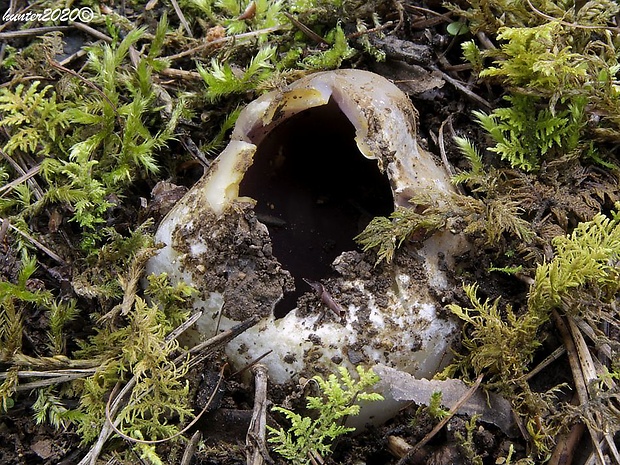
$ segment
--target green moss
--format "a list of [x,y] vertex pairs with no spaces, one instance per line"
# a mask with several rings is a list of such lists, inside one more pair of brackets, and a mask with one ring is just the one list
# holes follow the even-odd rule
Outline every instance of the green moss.
[[513,167],[528,171],[534,170],[540,167],[541,162],[545,159],[559,158],[565,154],[569,154],[578,148],[581,138],[586,118],[585,110],[586,100],[574,98],[562,111],[558,107],[554,113],[548,108],[540,104],[540,98],[521,95],[512,95],[504,98],[512,105],[504,108],[498,108],[489,114],[479,111],[474,111],[474,116],[479,123],[489,134],[496,144],[488,149],[498,154]]
[[[522,241],[528,242],[534,237],[530,225],[520,216],[522,210],[518,202],[511,199],[509,195],[502,195],[484,200],[454,193],[446,194],[430,191],[413,197],[410,201],[411,207],[399,207],[388,217],[376,217],[369,224],[355,239],[365,251],[375,249],[377,254],[377,263],[385,260],[390,263],[396,251],[406,240],[422,241],[437,231],[452,227],[455,232],[462,232],[471,236],[482,235],[486,244],[497,244],[506,232]],[[458,223],[463,227],[457,228]]]
[[366,391],[380,380],[378,376],[360,366],[356,368],[359,380],[353,379],[347,368],[339,367],[339,377],[332,373],[326,380],[317,375],[313,378],[317,383],[321,391],[321,396],[307,398],[307,409],[316,411],[316,418],[300,415],[282,407],[276,406],[271,410],[281,413],[292,424],[288,430],[282,428],[278,429],[267,426],[271,437],[267,440],[274,445],[274,450],[295,465],[306,464],[313,461],[312,457],[317,455],[324,456],[331,453],[334,440],[340,436],[355,430],[342,424],[346,417],[359,414],[360,406],[354,402],[361,401],[376,401],[383,400],[382,395]]
[[[85,86],[69,86],[61,97],[48,86],[41,88],[37,80],[27,86],[19,84],[12,90],[4,87],[0,93],[0,112],[4,115],[1,124],[9,130],[11,135],[4,148],[12,156],[36,156],[40,161],[41,175],[47,184],[46,189],[35,196],[30,194],[31,187],[26,183],[15,189],[14,194],[3,200],[0,207],[5,215],[28,218],[50,204],[67,205],[72,212],[72,220],[96,239],[98,227],[105,222],[105,213],[112,204],[109,200],[110,195],[119,195],[121,190],[137,178],[159,171],[154,155],[172,136],[172,132],[180,115],[180,106],[162,130],[152,134],[145,123],[155,110],[153,90],[149,83],[153,66],[158,63],[154,56],[150,56],[141,62],[135,71],[125,70],[125,64],[129,48],[141,38],[145,31],[133,30],[115,49],[107,45],[90,50],[87,67],[91,72],[95,90]],[[88,239],[83,243],[88,246],[92,239]],[[161,48],[156,42],[153,49]]]
[[[549,452],[559,429],[576,418],[594,425],[602,418],[613,418],[611,406],[620,395],[612,383],[599,383],[600,393],[591,396],[589,403],[577,408],[565,405],[560,409],[564,414],[558,416],[555,396],[558,386],[545,393],[534,393],[524,380],[534,356],[542,343],[544,326],[549,322],[551,311],[556,310],[569,317],[585,321],[594,328],[601,321],[618,321],[618,310],[613,304],[620,294],[620,278],[617,264],[620,253],[620,214],[613,212],[609,215],[598,214],[591,221],[580,223],[570,235],[556,237],[553,241],[555,258],[537,265],[533,282],[530,288],[526,307],[516,313],[508,304],[501,310],[498,299],[492,302],[478,299],[476,285],[465,285],[466,294],[471,304],[470,308],[452,303],[447,307],[465,323],[463,343],[464,350],[456,356],[456,361],[448,371],[454,373],[459,370],[463,373],[484,373],[489,384],[504,392],[511,400],[517,412],[524,416],[527,429],[539,455],[543,456]],[[607,345],[611,357],[614,361],[620,353],[620,343],[604,337],[596,342],[598,346]],[[609,427],[617,428],[617,422],[610,421]]]
[[271,76],[274,66],[275,52],[275,48],[269,46],[260,50],[250,61],[247,67],[240,73],[234,71],[230,64],[221,62],[215,59],[211,60],[211,68],[207,69],[198,64],[198,71],[202,77],[206,85],[205,97],[208,101],[213,102],[221,98],[231,94],[248,92],[254,90]]
[[[617,44],[604,28],[619,9],[617,4],[604,0],[589,2],[576,12],[571,2],[533,1],[533,5],[547,15],[559,19],[550,21],[539,14],[524,7],[522,3],[505,0],[495,0],[488,2],[470,2],[471,8],[465,11],[455,7],[460,14],[469,19],[474,30],[483,29],[495,34],[500,48],[481,51],[472,40],[462,43],[464,56],[473,66],[481,80],[502,84],[506,90],[505,100],[509,102],[508,107],[496,109],[489,115],[478,112],[476,117],[495,143],[490,150],[496,152],[513,167],[528,171],[539,168],[542,162],[560,159],[580,158],[596,161],[609,168],[614,165],[597,151],[600,141],[616,140],[620,133],[620,120],[617,116],[620,108],[620,96],[614,78],[619,68],[617,57]],[[600,116],[600,122],[594,126],[587,126],[587,114]],[[501,18],[492,13],[501,7],[504,14]]]

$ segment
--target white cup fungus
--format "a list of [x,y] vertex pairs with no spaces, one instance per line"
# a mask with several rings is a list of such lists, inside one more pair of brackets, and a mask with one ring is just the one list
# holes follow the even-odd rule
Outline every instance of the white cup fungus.
[[[382,263],[375,267],[373,254],[361,252],[352,239],[374,215],[388,215],[395,205],[405,206],[412,195],[423,190],[446,193],[453,190],[448,176],[431,155],[419,147],[416,138],[416,112],[407,96],[385,79],[367,71],[341,70],[312,74],[279,91],[268,92],[242,110],[229,143],[202,178],[176,205],[157,228],[156,240],[165,246],[148,262],[147,273],[167,273],[173,281],[184,280],[199,290],[193,306],[205,312],[188,337],[197,343],[258,313],[263,320],[227,344],[226,355],[236,370],[269,352],[260,362],[266,366],[272,383],[285,383],[299,375],[332,374],[336,365],[387,365],[419,377],[432,377],[449,359],[449,347],[457,332],[457,325],[443,310],[442,296],[454,286],[447,271],[463,246],[463,237],[446,231],[434,235],[420,243],[404,245],[391,264]],[[306,278],[319,292],[304,282]]]

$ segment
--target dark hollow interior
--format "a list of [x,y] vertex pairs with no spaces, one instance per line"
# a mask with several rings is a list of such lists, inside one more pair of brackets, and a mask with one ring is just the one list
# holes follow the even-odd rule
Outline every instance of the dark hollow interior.
[[267,225],[273,244],[273,253],[294,278],[296,290],[286,295],[276,308],[276,317],[282,317],[295,306],[299,296],[311,289],[302,278],[317,281],[332,274],[331,263],[341,252],[356,249],[354,238],[374,216],[390,214],[393,208],[393,200],[387,176],[379,171],[376,161],[365,158],[359,151],[354,140],[355,132],[353,126],[331,99],[329,104],[304,111],[290,118],[271,131],[258,146],[253,163],[246,173],[240,185],[240,195],[254,198],[257,202],[255,210],[260,221]]

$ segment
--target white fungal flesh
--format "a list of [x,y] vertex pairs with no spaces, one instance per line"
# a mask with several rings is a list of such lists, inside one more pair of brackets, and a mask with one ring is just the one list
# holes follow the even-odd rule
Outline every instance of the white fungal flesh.
[[[239,185],[261,141],[279,123],[302,111],[327,104],[332,99],[355,127],[355,141],[364,157],[377,160],[378,165],[389,177],[395,205],[405,205],[412,194],[427,189],[444,192],[452,190],[448,177],[431,156],[418,147],[415,134],[416,114],[408,98],[387,80],[371,73],[357,70],[341,70],[310,75],[282,90],[266,94],[247,106],[239,117],[230,142],[207,173],[174,208],[161,223],[155,239],[165,245],[148,264],[148,273],[167,272],[173,280],[186,280],[200,291],[193,306],[205,312],[193,333],[194,338],[209,338],[218,330],[227,329],[249,315],[227,314],[227,295],[236,295],[229,288],[223,291],[216,288],[226,286],[225,279],[246,282],[256,270],[254,264],[243,271],[225,270],[227,278],[215,276],[217,265],[208,261],[217,241],[246,229],[263,238],[268,232],[264,226],[247,219],[253,204],[251,199],[239,198]],[[402,251],[411,256],[412,267],[395,264],[386,268],[381,277],[392,284],[378,293],[372,281],[376,276],[337,278],[334,282],[341,291],[356,294],[355,302],[343,302],[345,316],[337,319],[326,308],[304,317],[296,309],[277,321],[271,313],[279,295],[260,302],[255,307],[264,317],[261,322],[238,337],[227,346],[227,354],[234,367],[240,368],[271,351],[261,362],[268,367],[270,380],[276,383],[285,383],[301,373],[307,375],[332,373],[336,365],[352,366],[358,363],[389,365],[419,377],[430,377],[447,362],[450,344],[456,332],[455,322],[439,315],[442,305],[438,298],[450,285],[441,262],[450,264],[453,256],[462,248],[462,238],[449,233],[443,233],[427,240],[421,248]],[[272,282],[286,281],[286,271],[279,269],[277,263],[270,270]],[[347,265],[344,254],[334,262],[334,268],[341,271]],[[262,242],[256,247],[268,250]],[[232,247],[231,254],[240,253]]]

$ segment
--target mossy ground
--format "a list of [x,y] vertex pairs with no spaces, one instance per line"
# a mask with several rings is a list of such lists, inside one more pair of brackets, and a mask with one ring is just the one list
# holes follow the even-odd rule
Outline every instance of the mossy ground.
[[[201,175],[225,143],[240,108],[261,93],[317,70],[354,67],[381,73],[408,93],[419,112],[419,140],[456,176],[460,189],[447,212],[421,196],[414,211],[399,212],[367,232],[365,246],[382,245],[389,258],[400,241],[410,240],[415,231],[449,228],[467,233],[475,248],[459,259],[455,272],[468,287],[455,289],[448,306],[467,323],[456,363],[447,374],[471,381],[483,373],[483,385],[509,398],[521,418],[524,435],[511,439],[493,425],[455,418],[412,458],[412,463],[542,463],[549,459],[564,429],[580,422],[618,437],[619,358],[618,263],[620,252],[616,201],[620,200],[618,156],[620,92],[617,81],[617,3],[601,0],[575,6],[571,1],[464,1],[454,5],[413,1],[375,2],[181,0],[180,16],[169,2],[112,1],[102,2],[40,2],[29,6],[32,13],[90,8],[95,13],[87,28],[62,21],[26,18],[1,24],[0,164],[0,463],[79,463],[104,426],[106,403],[116,384],[137,383],[130,400],[142,400],[120,413],[121,428],[135,438],[160,439],[175,435],[210,396],[224,362],[215,354],[196,367],[173,359],[179,348],[165,336],[189,316],[190,286],[170,286],[164,277],[152,277],[147,297],[139,285],[145,262],[155,249],[150,236],[164,214]],[[244,444],[253,392],[232,376],[210,414],[176,441],[138,445],[117,437],[109,440],[97,463],[180,463],[188,438],[197,430],[204,432],[191,464],[245,463]],[[428,410],[412,405],[385,426],[340,439],[326,463],[398,463],[387,444],[396,435],[414,445],[438,423]],[[579,406],[570,406],[575,381],[565,354],[530,378],[529,372],[567,342],[558,329],[562,321],[579,324],[588,350],[598,356],[594,379],[587,377]],[[270,401],[302,409],[305,401],[294,388],[269,391]],[[591,447],[587,430],[578,451]],[[585,461],[575,452],[573,464]]]

